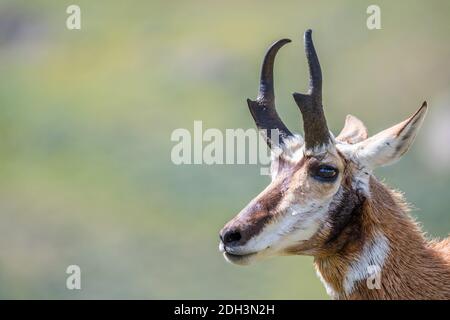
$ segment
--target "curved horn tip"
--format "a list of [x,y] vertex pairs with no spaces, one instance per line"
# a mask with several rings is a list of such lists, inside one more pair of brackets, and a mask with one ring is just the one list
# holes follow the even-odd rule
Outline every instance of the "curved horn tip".
[[277,41],[272,44],[269,50],[273,48],[280,48],[286,44],[292,42],[292,40],[290,39],[284,38],[286,39],[281,39]]

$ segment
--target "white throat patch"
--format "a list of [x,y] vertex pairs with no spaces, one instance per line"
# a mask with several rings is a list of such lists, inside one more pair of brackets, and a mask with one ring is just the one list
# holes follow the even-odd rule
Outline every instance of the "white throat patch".
[[377,232],[372,239],[365,243],[361,252],[355,261],[351,263],[347,271],[343,284],[344,289],[346,296],[350,295],[353,291],[355,284],[359,281],[368,279],[371,275],[369,271],[375,267],[379,270],[382,270],[385,261],[390,249],[389,246],[389,241],[383,233]]

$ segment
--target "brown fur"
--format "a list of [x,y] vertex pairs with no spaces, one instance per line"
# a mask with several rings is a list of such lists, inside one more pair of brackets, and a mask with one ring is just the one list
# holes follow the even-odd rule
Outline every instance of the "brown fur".
[[[401,195],[389,189],[374,179],[370,179],[371,197],[365,200],[361,212],[361,219],[349,227],[358,235],[358,241],[348,241],[348,245],[337,251],[332,248],[321,252],[315,255],[315,266],[325,280],[335,291],[338,299],[450,299],[450,238],[440,241],[427,241],[417,224],[408,213],[408,209]],[[357,283],[351,295],[346,297],[343,287],[343,280],[350,263],[358,259],[364,242],[372,237],[374,230],[380,230],[389,240],[390,251],[382,269],[381,278],[381,289],[369,289],[364,279]],[[343,232],[341,242],[351,235]]]

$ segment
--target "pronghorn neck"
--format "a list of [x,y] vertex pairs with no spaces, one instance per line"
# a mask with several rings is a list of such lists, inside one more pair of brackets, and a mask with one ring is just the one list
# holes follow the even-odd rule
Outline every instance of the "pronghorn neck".
[[450,255],[443,243],[427,242],[418,226],[408,213],[408,209],[401,195],[389,189],[374,179],[370,179],[370,196],[366,198],[360,206],[355,206],[353,214],[359,218],[351,220],[334,240],[337,246],[330,246],[334,251],[315,256],[314,262],[318,274],[325,286],[329,295],[335,299],[450,299],[450,264],[443,259],[445,254],[437,251],[441,246],[441,251],[447,250],[447,255]]

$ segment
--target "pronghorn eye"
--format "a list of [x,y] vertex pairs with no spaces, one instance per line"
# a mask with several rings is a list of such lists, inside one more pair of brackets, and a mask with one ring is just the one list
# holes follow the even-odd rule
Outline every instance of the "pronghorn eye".
[[335,180],[338,175],[338,169],[328,165],[321,165],[319,166],[313,170],[312,174],[313,178],[314,178],[320,181],[327,182],[332,182]]

